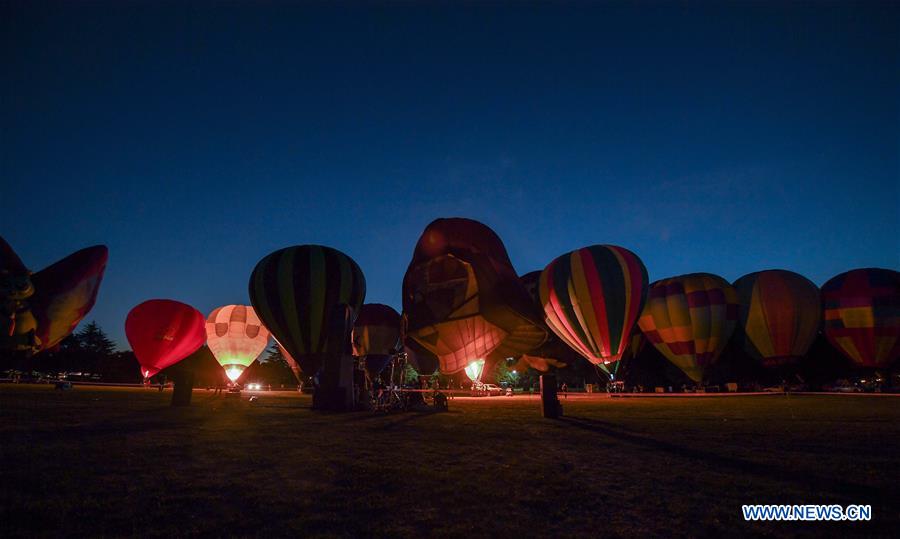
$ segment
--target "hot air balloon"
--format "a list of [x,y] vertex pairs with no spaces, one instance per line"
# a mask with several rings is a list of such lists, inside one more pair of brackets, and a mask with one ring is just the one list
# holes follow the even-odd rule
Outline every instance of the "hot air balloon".
[[246,368],[250,366],[267,347],[270,333],[262,324],[252,307],[240,305],[226,305],[218,308],[211,312],[206,321],[207,342],[211,351],[232,382],[236,381]]
[[706,368],[717,360],[727,343],[736,326],[738,315],[738,301],[736,289],[721,277],[706,273],[695,273],[656,281],[650,287],[647,301],[638,323],[646,338],[666,357],[695,382],[701,382]]
[[835,276],[822,286],[822,295],[824,310],[824,334],[831,344],[845,355],[859,367],[874,368],[890,367],[900,355],[900,273],[888,269],[867,268],[854,270]]
[[276,339],[299,364],[304,373],[314,375],[328,357],[342,354],[349,350],[350,339],[343,343],[342,330],[349,334],[353,321],[349,320],[350,327],[341,329],[334,326],[346,305],[357,314],[365,298],[366,283],[361,269],[350,257],[333,248],[315,245],[303,245],[278,250],[266,256],[257,264],[250,277],[249,292],[251,302],[258,316]]
[[35,353],[52,348],[69,335],[92,308],[95,303],[108,258],[108,249],[101,245],[85,248],[74,253],[34,274],[27,271],[19,258],[8,244],[0,237],[0,310],[7,325],[1,337],[4,347]]
[[401,318],[399,313],[391,307],[386,305],[373,303],[362,305],[354,325],[352,339],[354,354],[365,361],[365,367],[371,377],[378,374],[385,368],[399,348],[401,333]]
[[766,270],[742,276],[734,283],[740,303],[739,320],[744,336],[744,347],[751,355],[760,360],[764,367],[773,368],[796,363],[808,351],[818,332],[821,316],[821,306],[818,287],[803,276],[793,272],[782,270]]
[[174,300],[154,299],[139,304],[128,313],[125,323],[126,336],[140,365],[144,378],[148,379],[163,369],[175,364],[194,352],[204,344],[206,337],[203,315],[191,306]]
[[403,281],[403,307],[407,322],[406,335],[438,358],[441,372],[451,374],[464,369],[473,361],[484,360],[487,373],[501,359],[518,356],[541,345],[548,338],[539,315],[519,281],[500,238],[487,226],[469,219],[453,218],[434,220],[424,231],[418,242]]
[[548,325],[559,338],[592,363],[609,372],[608,365],[620,360],[627,349],[631,332],[644,304],[647,288],[647,271],[640,259],[628,249],[611,245],[595,245],[576,250],[556,258],[541,273],[539,285],[539,294]]

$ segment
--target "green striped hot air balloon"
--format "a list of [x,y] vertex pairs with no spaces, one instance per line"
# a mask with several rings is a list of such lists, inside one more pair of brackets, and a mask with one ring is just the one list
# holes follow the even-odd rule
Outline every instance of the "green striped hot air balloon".
[[648,280],[646,268],[635,254],[624,248],[611,245],[595,245],[573,251],[554,260],[541,273],[538,286],[538,291],[548,324],[557,336],[589,361],[607,372],[615,368],[612,364],[621,359],[630,343],[630,335],[644,304]]
[[351,258],[336,249],[317,245],[303,245],[281,249],[266,256],[257,264],[250,277],[249,294],[253,307],[260,318],[276,339],[299,364],[305,373],[316,373],[326,355],[342,353],[351,344],[342,342],[342,335],[337,335],[333,322],[338,309],[346,305],[358,312],[365,298],[366,283],[361,269]]

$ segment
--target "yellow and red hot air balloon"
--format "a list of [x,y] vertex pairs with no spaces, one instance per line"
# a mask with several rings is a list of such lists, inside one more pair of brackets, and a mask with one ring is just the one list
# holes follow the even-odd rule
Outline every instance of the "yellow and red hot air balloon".
[[821,319],[820,296],[818,287],[804,276],[785,270],[767,270],[744,275],[734,283],[740,302],[739,321],[745,337],[744,346],[749,353],[760,361],[764,367],[774,368],[795,363],[806,354],[816,337]]
[[547,323],[557,336],[589,361],[609,373],[609,365],[620,360],[629,346],[631,334],[645,301],[648,280],[646,269],[640,259],[628,249],[611,245],[595,245],[573,251],[557,258],[544,269],[540,277],[539,292]]
[[864,268],[843,273],[827,281],[822,288],[822,295],[824,311],[824,334],[831,344],[859,366],[869,368],[889,368],[900,356],[900,272],[876,268]]
[[706,273],[696,273],[656,281],[650,286],[647,301],[638,323],[644,335],[661,353],[695,382],[702,382],[706,368],[717,361],[735,328],[738,316],[738,299],[736,289],[721,277]]
[[267,347],[270,333],[263,325],[252,307],[241,305],[226,305],[213,310],[207,318],[206,323],[207,344],[218,362],[223,368],[231,382],[236,381]]

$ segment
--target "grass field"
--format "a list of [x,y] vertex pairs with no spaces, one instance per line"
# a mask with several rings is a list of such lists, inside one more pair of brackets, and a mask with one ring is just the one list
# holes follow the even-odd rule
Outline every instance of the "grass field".
[[[564,401],[564,420],[543,420],[537,397],[454,398],[447,413],[353,414],[331,415],[311,412],[309,397],[293,393],[263,393],[256,403],[196,391],[191,408],[171,408],[169,391],[80,387],[63,393],[46,386],[18,386],[0,385],[0,536],[197,535],[455,536],[720,535],[895,535],[900,525],[900,399],[851,396],[789,396],[629,399],[572,397]],[[745,523],[741,517],[742,503],[872,504],[872,522]]]

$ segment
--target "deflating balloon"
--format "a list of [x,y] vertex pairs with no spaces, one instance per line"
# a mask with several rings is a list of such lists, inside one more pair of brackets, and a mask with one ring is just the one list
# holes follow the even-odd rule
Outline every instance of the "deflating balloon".
[[43,350],[54,347],[73,331],[95,304],[108,259],[108,250],[106,246],[99,245],[80,250],[36,273],[31,278],[36,292],[30,302],[31,308],[37,323],[36,336]]
[[401,333],[401,318],[399,313],[391,307],[383,304],[364,304],[360,309],[354,327],[352,337],[354,355],[364,358],[366,369],[372,377],[382,371],[390,361],[393,354],[399,350]]
[[1,347],[32,352],[38,352],[52,348],[72,332],[94,305],[108,258],[108,249],[101,245],[80,250],[34,274],[28,271],[10,245],[0,237],[0,314],[2,321]]
[[206,332],[208,346],[230,380],[234,383],[267,347],[270,333],[262,324],[252,307],[240,305],[227,305],[215,309],[206,319]]
[[539,294],[548,325],[558,337],[593,364],[603,367],[622,358],[629,345],[630,334],[643,308],[647,289],[647,271],[640,259],[633,253],[625,248],[609,245],[595,245],[577,250],[556,258],[542,272],[539,283]]
[[736,289],[719,276],[706,273],[696,273],[661,280],[651,284],[646,304],[639,320],[639,325],[646,338],[666,357],[696,383],[702,381],[706,368],[717,360],[736,326],[738,315],[738,301]]
[[900,354],[900,272],[886,269],[866,268],[853,270],[836,276],[823,285],[822,292],[824,311],[824,333],[829,342],[860,367],[885,368],[894,364]]
[[204,344],[206,337],[203,315],[191,306],[174,300],[156,299],[143,302],[132,309],[126,317],[125,326],[126,336],[141,367],[142,374],[147,378],[172,365],[177,363],[197,350]]
[[769,368],[795,363],[806,354],[816,337],[821,317],[819,290],[815,284],[799,274],[783,270],[766,270],[745,275],[734,283],[740,303],[739,320],[745,336],[745,349],[753,356],[760,360],[763,366]]
[[408,320],[406,335],[438,358],[441,372],[451,374],[462,370],[474,360],[486,360],[485,370],[489,372],[499,359],[518,356],[539,346],[547,339],[547,333],[540,322],[540,317],[518,279],[501,240],[490,228],[474,220],[454,218],[436,220],[427,226],[419,240],[403,281],[403,309]]
[[350,257],[333,248],[315,245],[303,245],[278,250],[265,257],[257,264],[250,277],[249,292],[252,305],[263,323],[306,373],[317,373],[326,354],[341,354],[351,344],[342,342],[340,336],[328,334],[334,328],[332,322],[342,306],[349,306],[357,314],[365,298],[366,283],[361,269]]

